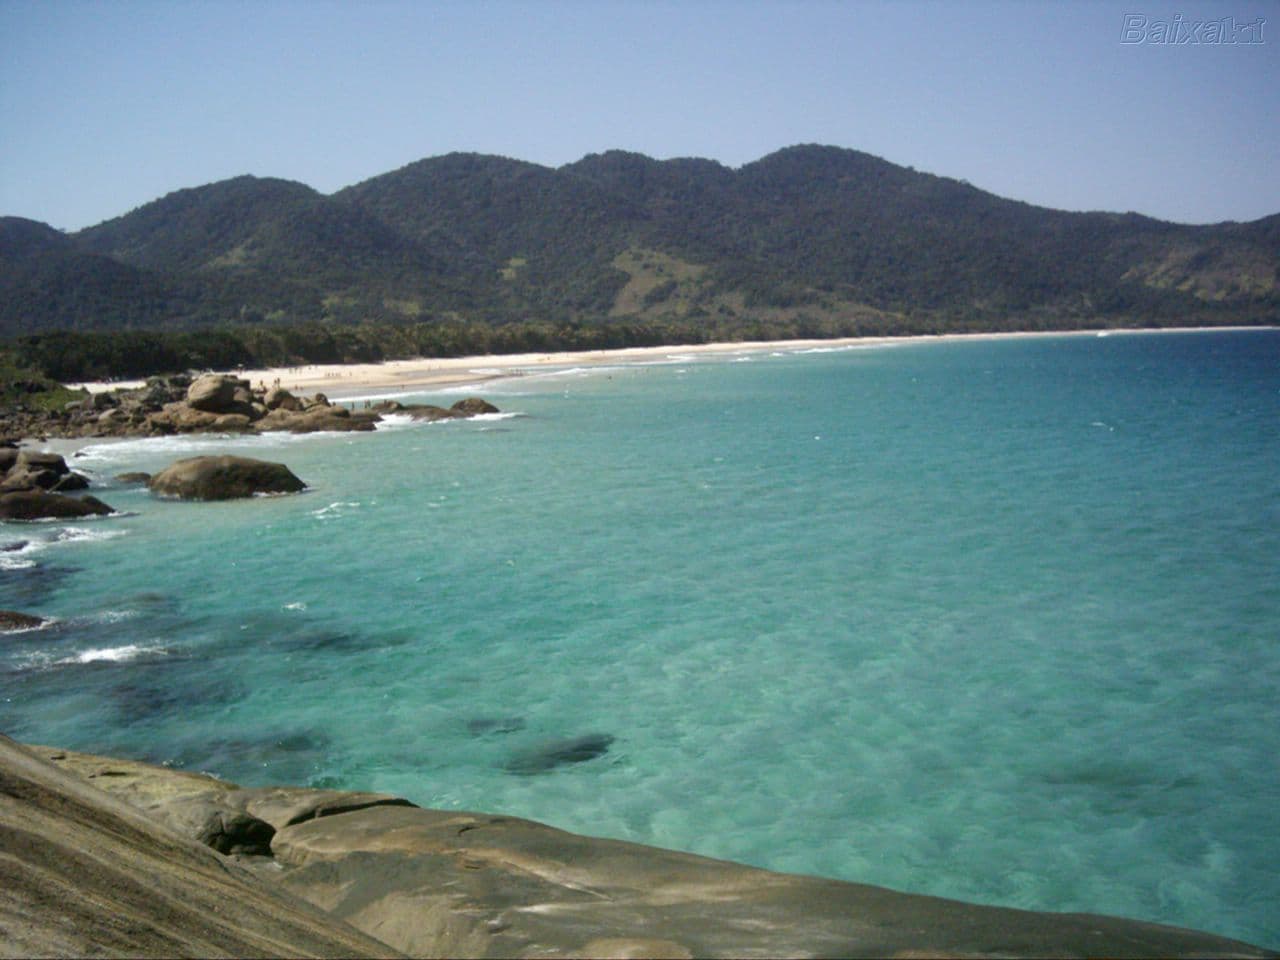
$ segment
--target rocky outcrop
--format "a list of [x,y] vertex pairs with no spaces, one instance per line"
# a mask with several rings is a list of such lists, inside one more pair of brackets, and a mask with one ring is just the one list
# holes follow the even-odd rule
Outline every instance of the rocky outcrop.
[[195,840],[178,835],[126,801],[95,788],[92,781],[60,769],[0,735],[0,956],[213,957],[397,957],[396,951],[328,915]]
[[407,414],[415,420],[433,421],[460,418],[459,414],[452,410],[429,404],[403,405],[401,412]]
[[35,489],[0,494],[0,520],[76,519],[91,516],[105,516],[114,512],[113,508],[92,496],[76,497]]
[[[189,838],[204,836],[215,846],[247,833],[248,817],[270,830],[270,857],[237,857],[280,891],[299,897],[409,955],[473,957],[688,957],[797,956],[1006,957],[1010,956],[1243,957],[1276,956],[1254,946],[1205,933],[1098,915],[1035,913],[901,893],[861,884],[779,873],[626,842],[585,837],[519,818],[419,808],[390,796],[292,788],[240,788],[204,775],[33,746],[30,752],[124,801]],[[45,922],[57,907],[30,908],[34,922]],[[211,816],[223,827],[210,829]]]
[[62,456],[54,453],[0,446],[0,520],[70,519],[113,513],[113,509],[95,497],[87,496],[80,498],[66,496],[68,492],[83,490],[89,487],[89,478],[70,470]]
[[16,611],[6,610],[0,610],[0,632],[33,629],[39,628],[48,622],[45,618]]
[[8,492],[39,489],[48,491],[63,492],[86,489],[90,485],[87,478],[70,470],[63,457],[59,454],[25,449],[0,448],[0,492]]
[[450,408],[453,412],[466,416],[500,413],[500,410],[480,397],[470,397],[459,401]]
[[303,409],[303,403],[286,389],[279,387],[274,387],[266,392],[263,402],[268,411],[279,409],[296,412]]
[[205,374],[195,379],[187,390],[185,401],[191,409],[217,414],[236,413],[252,416],[253,395],[249,381],[227,375],[213,374]]
[[310,397],[297,397],[281,386],[252,385],[250,381],[233,375],[211,373],[194,377],[187,375],[150,378],[142,388],[89,394],[57,411],[0,411],[0,436],[67,437],[150,436],[189,433],[256,433],[275,431],[306,433],[320,431],[370,431],[381,418],[379,413],[391,409],[403,410],[421,419],[453,419],[498,411],[481,398],[467,398],[448,409],[427,405],[404,406],[392,402],[357,411],[330,401],[322,392]]
[[146,486],[156,495],[181,499],[220,500],[250,497],[260,494],[297,493],[307,486],[283,464],[233,456],[200,456],[177,461],[151,477]]
[[433,421],[453,419],[463,419],[483,414],[499,413],[499,409],[481,398],[473,397],[459,401],[448,408],[427,404],[405,404],[392,400],[381,401],[372,408],[376,412],[408,415],[417,420]]
[[370,411],[353,412],[345,407],[326,404],[313,404],[303,409],[296,409],[280,406],[267,413],[256,425],[259,431],[277,430],[298,433],[306,433],[324,431],[372,431],[381,417]]

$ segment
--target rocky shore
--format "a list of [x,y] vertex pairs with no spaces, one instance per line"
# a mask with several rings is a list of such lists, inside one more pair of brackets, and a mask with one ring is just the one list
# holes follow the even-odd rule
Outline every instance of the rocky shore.
[[18,406],[0,412],[0,438],[85,438],[159,436],[186,433],[258,433],[267,432],[370,431],[385,413],[401,413],[419,419],[453,419],[498,411],[481,398],[468,398],[446,408],[429,405],[405,405],[390,400],[358,410],[330,402],[322,392],[308,397],[296,396],[283,388],[224,374],[183,375],[150,378],[142,388],[90,393],[53,411]]
[[509,816],[421,809],[395,796],[292,787],[244,788],[201,774],[45,747],[25,747],[0,736],[0,955],[197,956],[718,957],[845,956],[952,957],[1265,957],[1277,954],[1211,934],[1101,915],[1041,913],[975,905],[820,878],[788,875],[626,842],[589,838]]
[[[71,519],[112,514],[114,509],[88,493],[90,478],[69,468],[62,455],[21,447],[23,439],[131,437],[197,433],[234,434],[274,432],[372,431],[387,413],[428,421],[468,418],[501,411],[480,397],[468,397],[447,408],[426,404],[404,404],[390,399],[357,411],[331,402],[321,393],[302,399],[277,386],[253,388],[249,380],[222,374],[184,375],[152,378],[141,388],[89,394],[54,411],[16,407],[0,410],[0,520]],[[264,493],[296,492],[306,486],[279,464],[264,464],[240,458],[205,458],[176,463],[155,479],[143,473],[116,477],[118,483],[146,482],[157,495],[197,499],[220,499]]]

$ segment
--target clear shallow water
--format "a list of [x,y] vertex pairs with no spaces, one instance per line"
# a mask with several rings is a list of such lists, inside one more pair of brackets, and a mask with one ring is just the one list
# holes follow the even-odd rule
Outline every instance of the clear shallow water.
[[[1038,909],[1118,913],[1280,945],[1280,773],[1280,332],[1247,332],[931,344],[727,358],[525,377],[478,390],[516,417],[388,428],[372,435],[142,441],[85,447],[102,498],[131,515],[91,522],[0,526],[0,544],[31,540],[24,550],[0,553],[0,606],[60,617],[53,629],[5,635],[0,650],[0,729],[19,739],[180,764],[249,784],[294,783],[395,792],[428,806],[504,811],[576,830],[907,890]],[[179,456],[223,450],[284,461],[313,486],[304,496],[219,504],[164,503],[109,481],[122,470],[155,470]],[[605,756],[538,775],[513,775],[505,765],[545,741],[596,733],[616,738]]]

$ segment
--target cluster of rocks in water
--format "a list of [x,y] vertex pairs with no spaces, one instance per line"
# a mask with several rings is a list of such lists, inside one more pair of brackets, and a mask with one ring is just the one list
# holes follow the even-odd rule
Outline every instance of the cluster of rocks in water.
[[[467,398],[448,408],[386,401],[359,413],[329,403],[322,394],[303,401],[278,388],[258,394],[242,379],[219,375],[208,375],[194,379],[178,377],[150,382],[148,390],[127,392],[127,400],[102,401],[103,394],[92,395],[76,417],[56,421],[65,427],[91,428],[84,415],[101,405],[105,416],[97,418],[94,436],[106,434],[103,425],[112,427],[111,435],[205,432],[372,430],[382,413],[393,412],[424,420],[459,419],[499,411],[481,398]],[[106,516],[117,511],[89,493],[90,478],[70,468],[61,454],[21,448],[15,440],[0,440],[0,521],[28,521]],[[144,484],[158,497],[191,500],[220,500],[301,492],[307,485],[284,464],[233,456],[201,456],[178,460],[156,474],[130,473],[115,477],[117,484]],[[0,610],[0,632],[38,628],[47,622],[44,618],[22,612]],[[182,400],[164,399],[181,387],[184,391]]]
[[347,431],[370,431],[385,413],[398,413],[425,420],[454,419],[499,411],[481,398],[468,398],[446,408],[430,405],[407,405],[387,400],[358,410],[332,403],[322,392],[309,397],[297,396],[280,386],[252,385],[250,381],[233,375],[209,373],[193,377],[187,374],[150,378],[142,388],[93,393],[56,411],[11,410],[0,413],[0,437],[107,437],[158,436],[187,433],[233,433]]
[[90,486],[88,478],[71,470],[61,455],[18,448],[11,443],[0,447],[0,520],[72,519],[113,513],[112,508],[95,497],[81,494]]
[[[481,397],[464,398],[448,408],[386,400],[357,411],[331,402],[321,392],[303,399],[278,386],[253,388],[248,380],[225,374],[207,374],[196,377],[184,375],[150,379],[144,388],[92,394],[59,412],[45,413],[17,410],[0,413],[0,435],[86,437],[156,436],[186,433],[258,433],[269,432],[372,431],[385,414],[396,414],[427,421],[461,419],[500,411]],[[70,469],[61,455],[18,448],[17,439],[0,440],[0,520],[68,519],[113,513],[112,508],[95,497],[82,493],[91,485],[87,477]],[[282,465],[234,457],[201,457],[177,462],[154,477],[143,474],[120,475],[118,482],[145,482],[157,495],[190,499],[219,499],[301,491],[306,485]]]

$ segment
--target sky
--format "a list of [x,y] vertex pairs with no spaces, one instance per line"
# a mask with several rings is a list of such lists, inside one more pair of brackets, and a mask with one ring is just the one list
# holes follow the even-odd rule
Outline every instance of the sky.
[[813,142],[857,149],[918,170],[961,179],[999,195],[1057,209],[1131,211],[1183,223],[1249,220],[1280,212],[1280,4],[1277,0],[1073,2],[874,2],[870,0],[304,0],[0,0],[0,215],[23,216],[73,231],[119,215],[172,191],[247,173],[296,180],[328,193],[423,158],[458,151],[492,153],[555,167],[615,147],[660,158],[700,156],[737,168],[785,146]]

